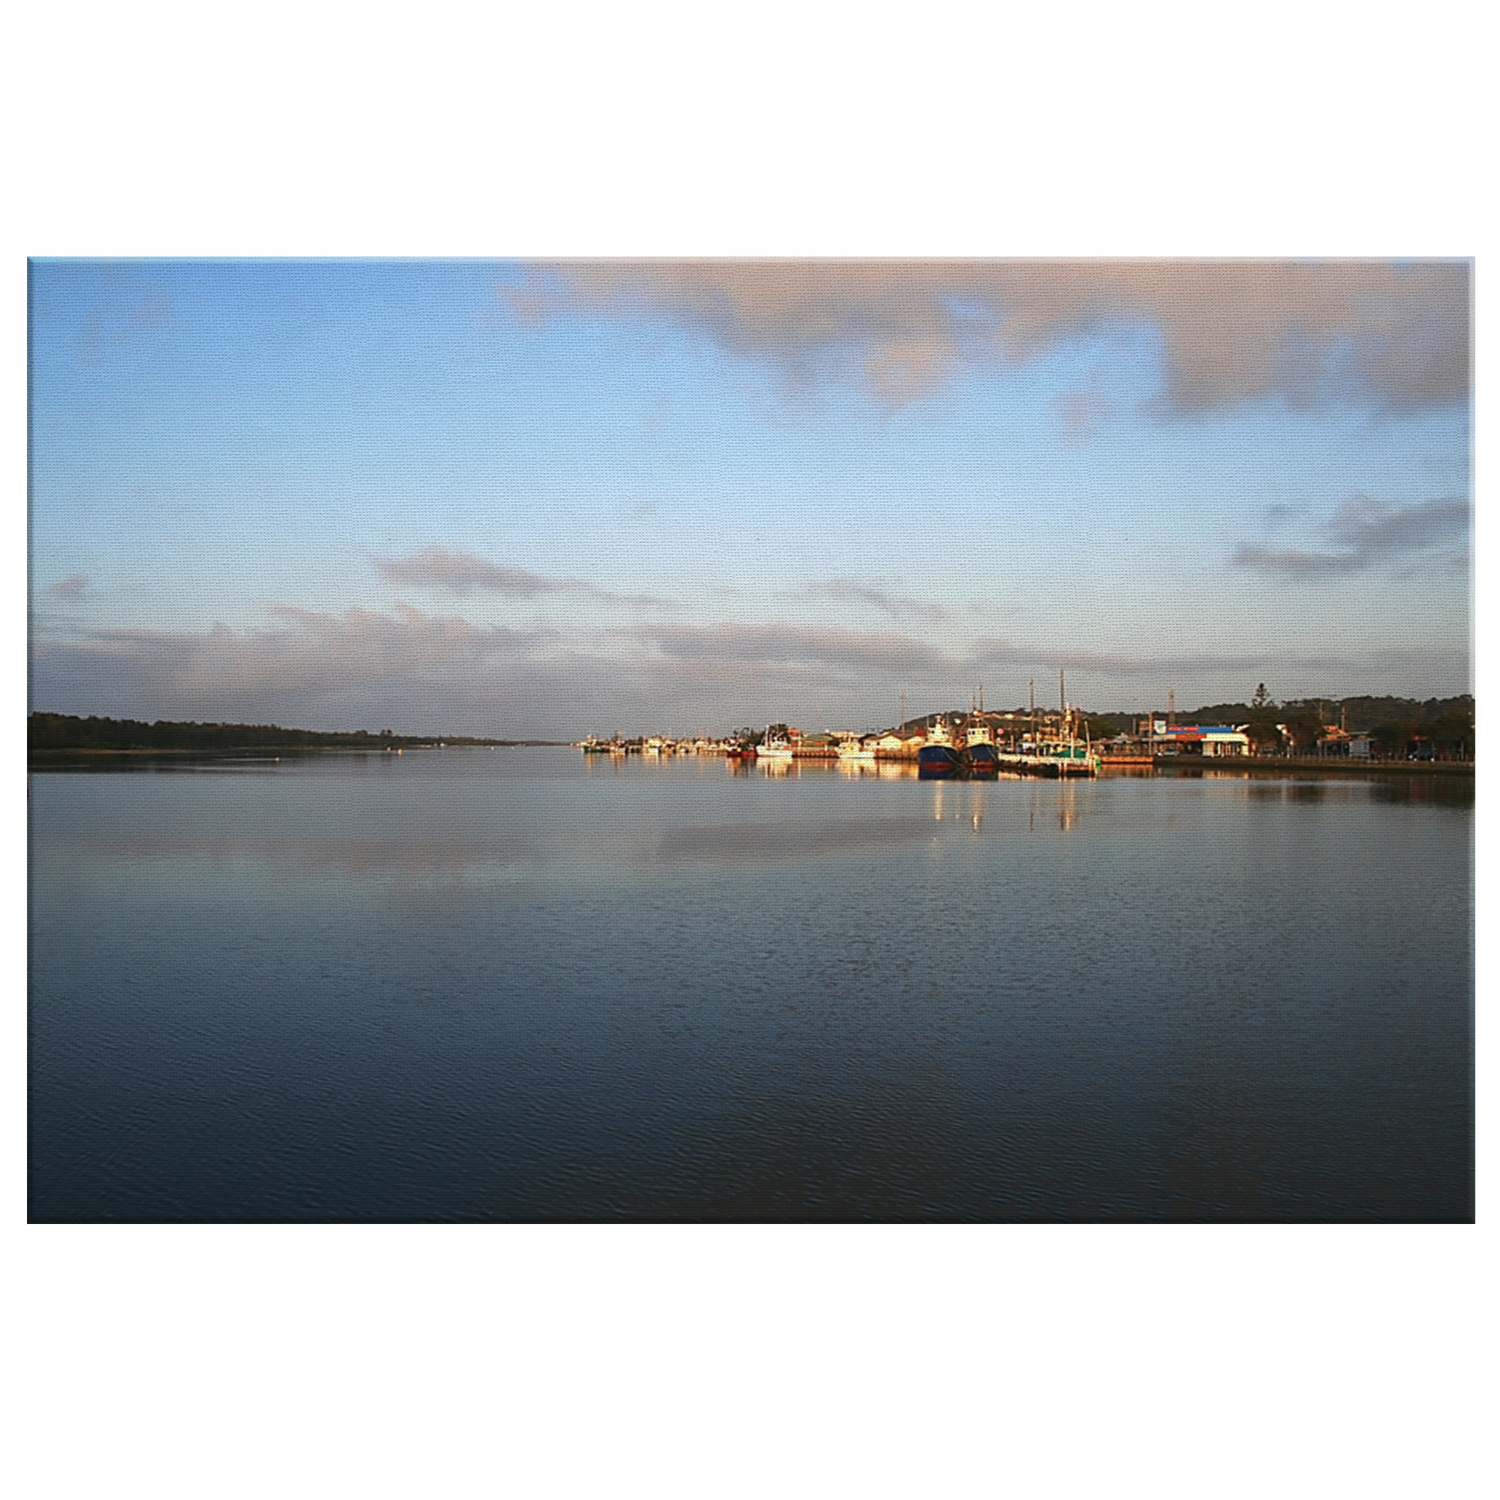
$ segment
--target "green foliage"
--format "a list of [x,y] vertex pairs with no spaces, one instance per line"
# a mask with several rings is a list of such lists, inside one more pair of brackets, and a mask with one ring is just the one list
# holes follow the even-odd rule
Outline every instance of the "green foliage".
[[1423,744],[1443,756],[1465,756],[1474,754],[1474,701],[1472,695],[1426,700],[1369,696],[1290,700],[1278,706],[1261,683],[1250,703],[1208,704],[1179,717],[1179,722],[1243,724],[1257,750],[1277,749],[1283,742],[1274,725],[1286,724],[1289,747],[1298,752],[1315,752],[1328,724],[1344,724],[1351,734],[1369,733],[1379,754],[1402,757]]
[[1326,723],[1338,723],[1344,718],[1350,733],[1372,733],[1381,725],[1407,723],[1423,726],[1453,715],[1474,717],[1474,698],[1466,694],[1451,698],[1419,700],[1396,697],[1353,696],[1346,698],[1305,699],[1285,704],[1284,711],[1302,710],[1327,713]]
[[1394,755],[1407,753],[1418,732],[1417,720],[1408,718],[1389,720],[1375,727],[1371,733],[1374,744],[1383,754]]
[[1203,705],[1189,713],[1178,712],[1177,724],[1234,725],[1250,722],[1258,716],[1263,722],[1274,722],[1281,716],[1272,710],[1254,710],[1251,705],[1241,702]]
[[1325,735],[1325,728],[1322,715],[1317,708],[1283,709],[1284,715],[1281,721],[1285,726],[1286,735],[1293,749],[1303,752],[1315,751],[1319,740]]
[[[162,721],[148,722],[36,712],[28,716],[28,751],[33,754],[77,751],[230,753],[234,752],[334,748],[391,748],[435,743],[438,737],[399,736],[387,729],[374,736],[364,729],[351,732],[319,732],[281,726]],[[443,742],[451,745],[503,743],[496,740],[443,736]]]
[[1133,733],[1143,715],[1111,712],[1107,713],[1096,713],[1090,712],[1086,718],[1092,738],[1109,738],[1122,733]]
[[1473,712],[1454,711],[1440,715],[1428,721],[1425,726],[1425,733],[1436,748],[1447,752],[1473,753],[1475,746],[1475,725]]

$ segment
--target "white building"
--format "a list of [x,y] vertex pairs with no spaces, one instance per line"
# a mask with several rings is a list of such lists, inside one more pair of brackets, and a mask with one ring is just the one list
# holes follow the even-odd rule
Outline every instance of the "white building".
[[1190,725],[1159,729],[1156,737],[1160,746],[1176,745],[1180,754],[1210,757],[1241,756],[1249,754],[1250,739],[1241,729],[1229,726],[1204,726]]

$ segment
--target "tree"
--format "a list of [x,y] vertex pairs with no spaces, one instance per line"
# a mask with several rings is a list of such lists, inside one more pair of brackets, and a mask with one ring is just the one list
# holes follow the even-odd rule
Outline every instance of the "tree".
[[1274,709],[1275,704],[1268,694],[1265,684],[1263,682],[1258,685],[1250,705],[1253,710],[1259,711],[1269,709]]
[[1322,716],[1314,709],[1304,709],[1288,714],[1283,721],[1287,735],[1297,750],[1314,750],[1324,733]]
[[1387,720],[1376,726],[1371,733],[1371,738],[1385,756],[1405,756],[1419,731],[1418,721],[1411,718]]
[[1455,712],[1437,715],[1425,726],[1427,734],[1435,749],[1444,756],[1469,757],[1474,751],[1474,719],[1472,713]]
[[1246,727],[1245,732],[1252,745],[1252,753],[1261,755],[1274,753],[1282,748],[1283,738],[1281,732],[1274,723],[1267,720],[1253,719]]

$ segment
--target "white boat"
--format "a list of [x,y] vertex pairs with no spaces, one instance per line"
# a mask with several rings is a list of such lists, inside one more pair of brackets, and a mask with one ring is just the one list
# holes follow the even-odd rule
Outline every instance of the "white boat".
[[838,758],[841,764],[856,763],[873,763],[877,757],[873,746],[866,746],[864,742],[857,738],[849,738],[840,743],[837,750]]
[[793,748],[790,741],[778,734],[773,735],[769,730],[755,750],[759,761],[791,761],[793,757]]

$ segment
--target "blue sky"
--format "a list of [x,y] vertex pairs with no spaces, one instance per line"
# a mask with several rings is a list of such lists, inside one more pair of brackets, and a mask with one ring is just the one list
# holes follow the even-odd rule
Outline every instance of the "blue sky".
[[964,704],[981,681],[993,705],[1023,702],[1030,677],[1049,702],[1064,666],[1072,699],[1099,710],[1248,697],[1261,680],[1277,696],[1463,692],[1470,687],[1468,268],[1456,263],[796,263],[38,262],[31,264],[31,707],[67,712],[566,737],[590,732],[714,729],[775,719],[859,728],[892,722],[903,692],[913,712]]

